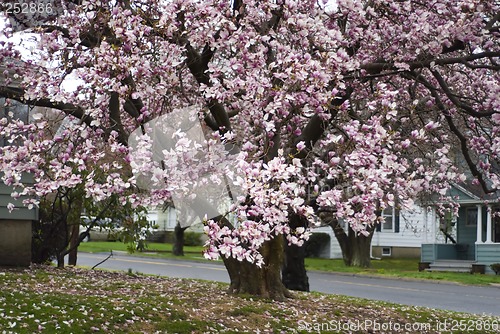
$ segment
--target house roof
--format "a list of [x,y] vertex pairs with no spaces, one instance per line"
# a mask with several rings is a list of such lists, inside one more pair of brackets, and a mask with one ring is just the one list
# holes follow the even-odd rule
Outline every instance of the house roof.
[[491,193],[486,193],[480,185],[468,180],[469,181],[459,183],[455,183],[449,191],[450,196],[458,197],[457,202],[460,203],[476,203],[480,204],[486,201],[491,202],[499,202],[500,196],[500,192],[498,191]]

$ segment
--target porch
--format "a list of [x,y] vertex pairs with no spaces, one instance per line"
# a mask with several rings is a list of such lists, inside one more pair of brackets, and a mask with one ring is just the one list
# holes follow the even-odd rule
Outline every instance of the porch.
[[[493,270],[488,265],[495,263],[500,263],[500,217],[496,214],[500,209],[489,205],[475,204],[470,204],[462,204],[459,210],[459,215],[456,219],[455,227],[456,237],[455,243],[447,243],[439,242],[435,237],[433,241],[422,244],[421,251],[421,262],[428,264],[430,270],[441,271],[472,272],[482,272],[482,269],[477,269],[483,267],[486,274],[494,274]],[[443,222],[434,218],[434,235],[438,235],[436,228],[439,224],[443,225]]]

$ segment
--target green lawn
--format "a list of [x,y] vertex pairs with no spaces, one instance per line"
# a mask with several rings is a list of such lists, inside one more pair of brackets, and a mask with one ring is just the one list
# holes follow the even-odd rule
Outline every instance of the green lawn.
[[398,259],[384,258],[380,260],[371,260],[372,268],[365,269],[349,267],[345,266],[341,259],[329,259],[307,258],[305,261],[307,270],[316,270],[369,275],[376,275],[388,277],[412,279],[425,279],[455,282],[465,284],[474,284],[481,285],[495,283],[500,284],[500,276],[463,273],[439,272],[434,272],[418,271],[418,267],[419,259]]
[[[203,246],[184,246],[184,252],[185,256],[183,257],[173,256],[172,251],[173,245],[168,243],[147,243],[145,251],[135,251],[130,255],[158,257],[173,258],[180,258],[198,260],[203,259]],[[93,241],[91,242],[85,242],[80,244],[78,250],[82,252],[97,253],[107,253],[111,251],[129,251],[129,245],[118,241],[115,242],[111,241]]]
[[[331,259],[307,258],[305,262],[307,270],[314,270],[357,274],[366,275],[377,275],[389,277],[412,279],[425,279],[455,282],[465,284],[476,284],[481,285],[495,283],[500,284],[500,276],[462,273],[428,272],[418,272],[418,265],[419,259],[398,259],[384,258],[380,260],[372,260],[372,267],[368,269],[364,269],[349,267],[345,266],[341,259]],[[168,258],[178,258],[190,260],[204,261],[202,254],[203,247],[199,246],[184,246],[185,257],[177,257],[172,254],[172,244],[162,243],[148,243],[146,251],[142,252],[135,251],[132,255],[157,257]],[[120,242],[89,242],[83,243],[79,246],[79,251],[97,253],[95,252],[127,251],[127,245]]]

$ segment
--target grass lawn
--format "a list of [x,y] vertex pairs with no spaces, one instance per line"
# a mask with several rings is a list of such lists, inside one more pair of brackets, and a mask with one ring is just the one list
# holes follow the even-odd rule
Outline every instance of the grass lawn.
[[[384,258],[380,260],[372,260],[372,267],[367,269],[354,268],[345,266],[341,259],[331,259],[307,258],[305,262],[307,270],[314,270],[368,275],[376,275],[400,278],[415,279],[427,279],[445,281],[450,281],[465,284],[478,284],[476,285],[496,283],[500,284],[500,276],[462,273],[430,272],[418,272],[418,265],[419,259],[398,259]],[[202,255],[203,247],[199,246],[184,246],[185,257],[179,257],[172,255],[172,244],[162,243],[148,243],[146,252],[135,252],[130,255],[170,258],[182,258],[180,259],[203,261]],[[79,251],[90,252],[94,252],[127,251],[127,245],[120,242],[89,242],[83,243],[79,246]]]
[[[189,260],[203,260],[203,246],[184,246],[184,257],[174,256],[172,253],[172,249],[173,245],[168,243],[148,243],[145,252],[135,251],[129,255],[145,256],[167,258],[179,258]],[[93,253],[100,253],[114,251],[129,251],[128,245],[118,241],[115,242],[111,241],[94,241],[81,243],[78,249],[79,251]]]
[[[295,298],[279,302],[245,296],[228,295],[225,291],[227,284],[194,280],[178,279],[74,268],[59,269],[48,266],[34,266],[29,269],[10,269],[0,268],[0,329],[5,333],[180,333],[333,333],[339,332],[366,333],[499,333],[499,319],[489,317],[379,302],[343,296],[314,293],[295,293]],[[460,330],[462,325],[471,330]]]
[[384,258],[380,260],[371,260],[371,268],[364,269],[345,266],[341,259],[329,259],[307,258],[305,261],[307,270],[314,270],[329,271],[358,274],[384,276],[397,278],[418,279],[425,279],[455,282],[465,284],[481,285],[494,283],[495,284],[500,284],[500,276],[463,273],[443,272],[429,272],[425,271],[419,272],[418,267],[419,259],[398,259]]

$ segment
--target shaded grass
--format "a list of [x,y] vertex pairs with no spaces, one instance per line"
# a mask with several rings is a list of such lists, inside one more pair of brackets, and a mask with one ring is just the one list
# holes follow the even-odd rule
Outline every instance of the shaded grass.
[[0,270],[0,328],[7,333],[137,333],[270,333],[347,332],[343,330],[332,330],[333,326],[355,324],[354,333],[370,333],[369,323],[423,326],[420,330],[404,331],[382,331],[386,333],[398,332],[451,333],[438,327],[443,321],[490,324],[491,330],[480,329],[475,333],[494,333],[498,331],[498,319],[488,317],[366,300],[357,298],[316,293],[295,293],[295,298],[281,303],[250,296],[235,296],[224,293],[227,284],[193,280],[165,278],[71,268],[61,269],[42,266],[26,270]]

